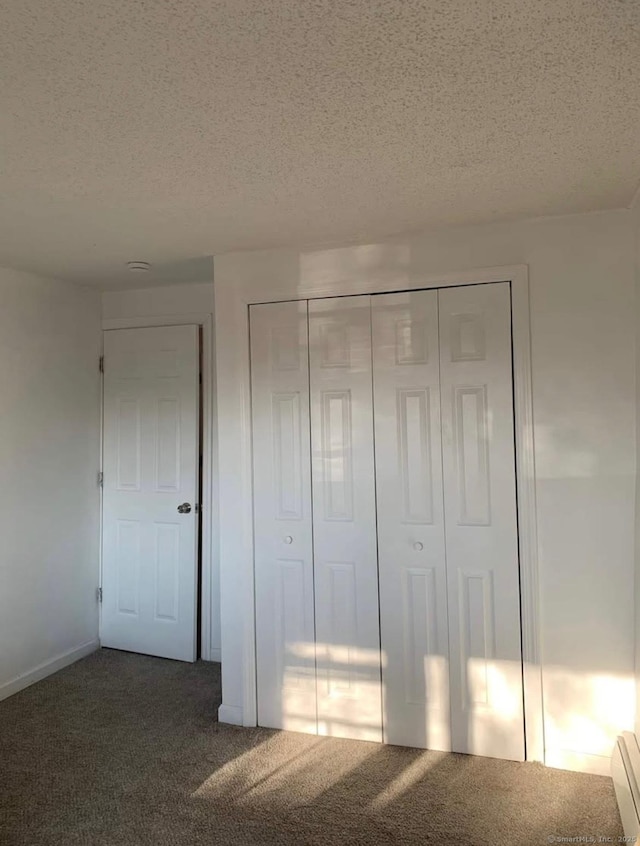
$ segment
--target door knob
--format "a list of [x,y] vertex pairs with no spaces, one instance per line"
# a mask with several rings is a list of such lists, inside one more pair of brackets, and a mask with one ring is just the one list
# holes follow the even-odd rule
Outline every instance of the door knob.
[[423,544],[420,542],[416,542],[413,546],[415,551],[422,551],[423,549]]
[[284,538],[284,543],[286,544],[290,544],[294,541],[293,540],[292,536],[289,535]]
[[184,503],[180,505],[177,508],[178,513],[183,514],[187,514],[191,512],[191,504],[189,503]]

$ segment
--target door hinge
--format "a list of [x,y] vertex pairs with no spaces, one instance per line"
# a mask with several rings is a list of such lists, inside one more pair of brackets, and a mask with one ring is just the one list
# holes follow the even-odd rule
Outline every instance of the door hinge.
[[103,598],[103,591],[102,587],[98,587],[97,590],[97,600],[101,605]]
[[104,475],[102,471],[98,471],[97,476],[97,482],[98,486],[102,488],[103,486],[104,479]]
[[99,359],[99,371],[100,373],[104,373],[104,356],[100,356]]

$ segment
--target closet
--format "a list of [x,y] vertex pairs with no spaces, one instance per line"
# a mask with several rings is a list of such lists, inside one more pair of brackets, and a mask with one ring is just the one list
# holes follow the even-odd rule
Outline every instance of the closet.
[[258,723],[269,727],[520,760],[524,759],[524,733],[511,346],[510,286],[507,282],[399,293],[265,304],[250,307],[252,396]]

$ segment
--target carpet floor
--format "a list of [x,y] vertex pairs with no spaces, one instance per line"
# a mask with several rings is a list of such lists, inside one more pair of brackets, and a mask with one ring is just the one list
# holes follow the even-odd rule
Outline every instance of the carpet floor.
[[428,844],[512,846],[558,842],[570,837],[619,838],[622,833],[611,780],[525,764],[259,729],[240,729],[216,723],[216,710],[221,698],[219,664],[186,664],[108,650],[102,650],[0,703],[0,843],[4,846],[184,846],[203,844],[210,846],[302,846]]

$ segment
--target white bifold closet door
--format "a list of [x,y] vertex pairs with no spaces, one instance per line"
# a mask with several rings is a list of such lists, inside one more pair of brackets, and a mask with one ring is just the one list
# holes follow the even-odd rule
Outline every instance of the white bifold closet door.
[[512,377],[510,290],[508,282],[443,289],[438,291],[445,524],[449,621],[452,750],[515,760],[524,760],[524,725]]
[[376,474],[377,482],[380,604],[385,742],[446,751],[451,748],[450,730],[447,595],[440,418],[438,318],[438,294],[436,290],[376,296],[372,298]]
[[318,734],[324,735],[382,741],[379,617],[373,429],[370,297],[364,296],[309,301],[309,342],[313,496],[313,543],[314,551]]
[[251,306],[251,335],[258,710],[259,724],[322,734],[523,760],[524,733],[509,283],[402,293]]
[[250,308],[254,484],[254,514],[258,723],[263,726],[316,733],[316,696],[312,529],[310,473],[309,382],[306,302],[288,302],[254,306]]

